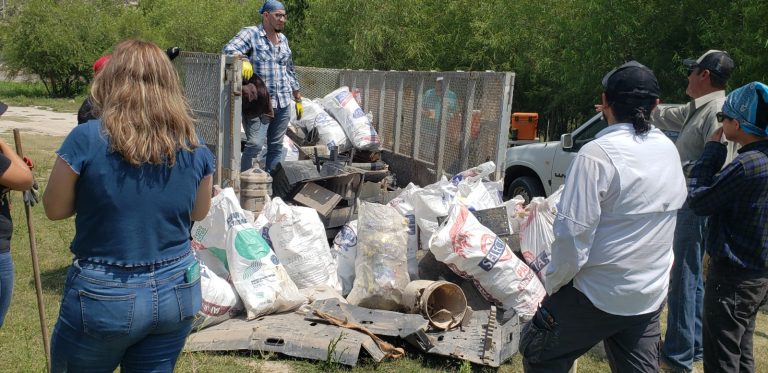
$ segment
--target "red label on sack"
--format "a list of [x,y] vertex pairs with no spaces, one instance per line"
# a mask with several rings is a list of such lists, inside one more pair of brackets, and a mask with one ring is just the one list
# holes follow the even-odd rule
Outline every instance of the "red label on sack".
[[213,303],[211,303],[203,299],[202,303],[201,312],[206,315],[211,316],[220,316],[226,314],[232,308],[229,306],[220,305]]
[[470,232],[463,229],[467,217],[468,209],[461,207],[455,221],[451,227],[449,233],[452,243],[453,252],[462,257],[467,258],[465,251],[471,248],[470,240],[471,236]]

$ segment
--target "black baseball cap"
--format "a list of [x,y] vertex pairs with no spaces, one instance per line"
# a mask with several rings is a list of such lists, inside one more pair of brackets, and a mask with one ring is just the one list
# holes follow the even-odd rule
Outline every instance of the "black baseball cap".
[[0,102],[0,116],[4,114],[6,111],[8,107],[7,105],[2,102]]
[[650,69],[636,61],[632,60],[612,70],[605,75],[602,81],[604,91],[608,100],[612,102],[620,101],[618,102],[634,101],[638,100],[645,101],[658,98],[660,93],[659,85],[654,73]]
[[708,70],[712,73],[717,75],[725,79],[729,78],[735,66],[734,62],[727,52],[718,50],[709,50],[697,59],[685,59],[682,63],[690,69],[697,67]]

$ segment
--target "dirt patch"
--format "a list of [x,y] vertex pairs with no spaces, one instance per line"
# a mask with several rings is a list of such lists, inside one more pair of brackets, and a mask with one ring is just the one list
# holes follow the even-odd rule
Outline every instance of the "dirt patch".
[[18,127],[22,132],[28,132],[56,136],[66,136],[77,124],[77,118],[76,114],[62,113],[31,107],[9,107],[5,114],[0,117],[0,132],[9,132]]
[[252,367],[257,369],[258,372],[262,372],[266,373],[270,372],[293,373],[297,372],[286,362],[275,361],[251,360],[248,365]]

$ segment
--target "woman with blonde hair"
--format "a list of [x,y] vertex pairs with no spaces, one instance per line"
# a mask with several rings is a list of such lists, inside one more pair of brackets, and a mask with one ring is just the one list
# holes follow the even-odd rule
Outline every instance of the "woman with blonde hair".
[[70,246],[74,259],[67,276],[59,316],[51,338],[53,372],[111,372],[120,365],[122,371],[172,371],[201,304],[199,265],[191,253],[189,231],[192,221],[203,219],[208,212],[212,188],[213,156],[196,135],[190,110],[185,100],[177,74],[165,53],[152,43],[129,39],[116,47],[110,60],[96,77],[91,90],[99,119],[75,127],[61,145],[43,199],[46,214],[52,221],[75,216],[75,236]]

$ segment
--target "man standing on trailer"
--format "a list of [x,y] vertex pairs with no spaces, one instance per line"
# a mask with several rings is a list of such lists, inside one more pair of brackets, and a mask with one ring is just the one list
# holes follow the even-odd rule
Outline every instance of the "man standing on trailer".
[[243,63],[243,71],[245,79],[249,79],[254,72],[264,80],[269,91],[274,113],[274,117],[264,122],[259,116],[243,118],[246,137],[246,142],[241,158],[241,171],[248,169],[266,142],[267,147],[265,171],[272,172],[281,160],[283,149],[283,138],[286,132],[290,117],[290,104],[301,101],[300,87],[295,71],[287,38],[282,32],[287,18],[285,6],[277,0],[266,0],[259,11],[262,16],[262,24],[258,26],[245,27],[229,41],[223,49],[224,54],[247,57],[250,63]]

